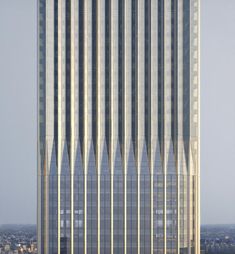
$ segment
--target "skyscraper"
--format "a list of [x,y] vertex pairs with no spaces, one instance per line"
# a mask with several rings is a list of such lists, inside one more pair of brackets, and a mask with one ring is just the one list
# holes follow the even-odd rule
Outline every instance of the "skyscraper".
[[200,254],[199,233],[200,229],[199,198],[199,32],[199,0],[38,0],[38,241],[39,253],[46,254]]

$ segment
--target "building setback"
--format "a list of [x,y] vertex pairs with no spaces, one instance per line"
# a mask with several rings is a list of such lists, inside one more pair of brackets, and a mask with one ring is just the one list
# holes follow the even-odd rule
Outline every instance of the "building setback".
[[200,233],[199,180],[200,171],[199,154],[199,31],[200,0],[38,0],[38,246],[40,254],[200,254],[199,237]]

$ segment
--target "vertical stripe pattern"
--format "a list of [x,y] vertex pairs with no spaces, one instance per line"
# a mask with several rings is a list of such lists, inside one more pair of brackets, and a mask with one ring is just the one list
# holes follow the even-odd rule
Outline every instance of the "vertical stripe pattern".
[[199,156],[199,63],[199,14],[200,0],[38,0],[38,244],[39,252],[43,254],[200,254],[199,235],[200,231],[199,196],[200,169]]

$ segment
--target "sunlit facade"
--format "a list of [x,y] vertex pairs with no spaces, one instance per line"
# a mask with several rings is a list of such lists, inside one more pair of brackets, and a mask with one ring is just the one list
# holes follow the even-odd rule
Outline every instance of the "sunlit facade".
[[38,246],[40,254],[200,254],[199,236],[200,232],[199,193],[199,65],[199,0],[38,0]]

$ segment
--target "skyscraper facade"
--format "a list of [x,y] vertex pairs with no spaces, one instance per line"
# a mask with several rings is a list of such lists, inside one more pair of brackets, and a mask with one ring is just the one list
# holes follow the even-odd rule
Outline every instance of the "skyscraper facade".
[[199,210],[199,77],[199,18],[200,0],[38,0],[38,245],[40,254],[199,254],[200,215]]

